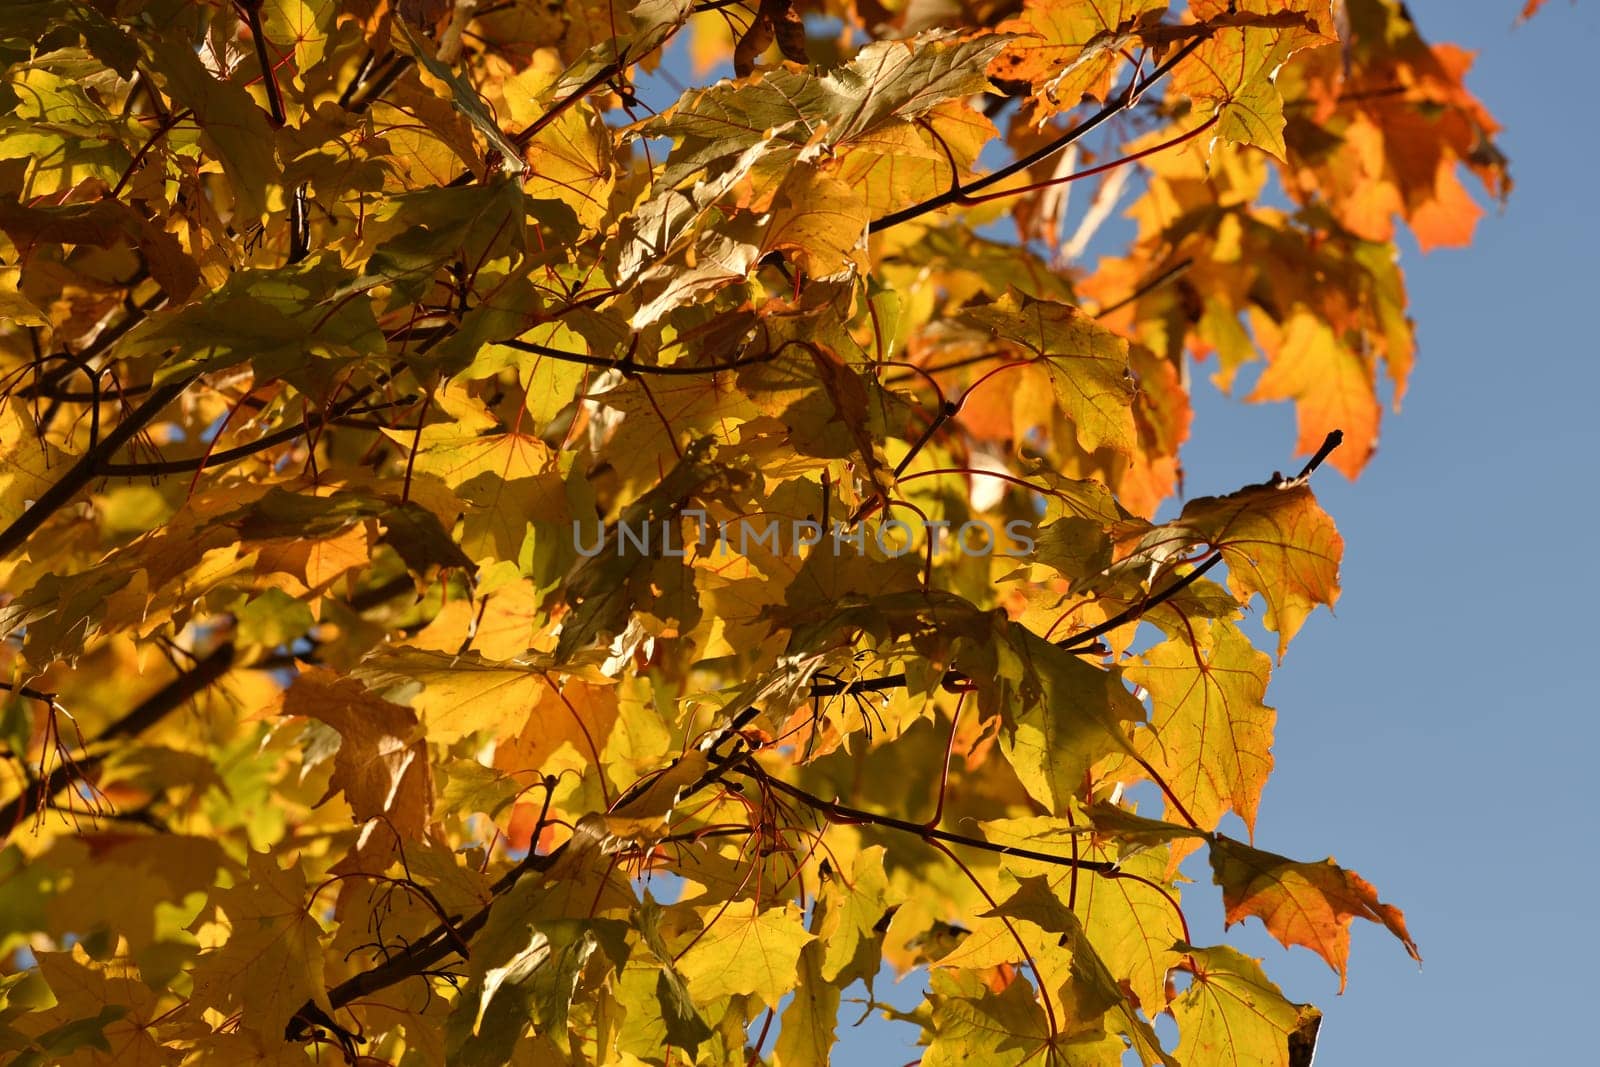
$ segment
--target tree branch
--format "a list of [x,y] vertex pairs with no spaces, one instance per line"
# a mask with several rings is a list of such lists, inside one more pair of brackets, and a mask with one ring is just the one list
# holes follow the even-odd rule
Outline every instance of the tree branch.
[[[1057,648],[1076,653],[1086,652],[1098,638],[1118,628],[1141,618],[1153,608],[1171,599],[1220,563],[1223,559],[1221,550],[1213,552],[1192,570],[1158,592],[1145,597],[1116,615],[1089,629],[1055,642]],[[858,681],[812,685],[812,697],[845,695],[894,689],[907,684],[904,672]],[[1342,442],[1342,431],[1336,429],[1329,433],[1318,450],[1293,479],[1279,480],[1278,484],[1291,485],[1304,483]],[[965,684],[969,681],[961,672],[950,670],[941,681],[950,688]],[[1175,267],[1165,273],[1170,275],[1179,268]]]
[[748,762],[740,769],[765,785],[803,803],[834,823],[850,825],[872,825],[909,833],[923,840],[952,844],[997,854],[1099,873],[1107,873],[1116,869],[1116,864],[1106,861],[1091,861],[1002,844],[939,829],[932,825],[922,824],[829,801],[805,790],[775,777],[753,762]]
[[[158,290],[143,302],[134,302],[131,298],[131,288],[147,277],[142,273],[126,284],[130,287],[130,295],[125,301],[125,313],[119,321],[102,329],[89,344],[75,354],[59,353],[42,358],[66,360],[66,365],[57,370],[39,374],[36,382],[19,390],[16,395],[25,397],[40,396],[52,399],[74,400],[90,398],[92,394],[55,397],[52,392],[75,372],[83,369],[169,298],[163,290]],[[115,394],[99,393],[101,399],[137,395],[131,390],[120,390]],[[135,387],[147,392],[154,387]]]
[[556,348],[516,338],[496,342],[515,350],[543,356],[561,361],[610,370],[617,370],[626,375],[689,376],[709,374],[772,361],[781,349],[773,349],[754,356],[736,359],[728,363],[703,366],[657,365],[638,362],[630,356],[617,359]]
[[[370,970],[358,973],[327,992],[329,1005],[337,1011],[364,997],[435,969],[436,965],[456,953],[454,940],[469,941],[486,923],[493,905],[526,874],[548,870],[564,855],[571,842],[566,842],[544,855],[531,852],[491,886],[491,903],[454,925],[453,931],[440,924]],[[301,1006],[286,1028],[285,1040],[304,1041],[317,1027],[328,1031],[345,1046],[353,1047],[358,1038],[310,999]],[[736,744],[727,754],[714,756],[706,773],[676,796],[678,803],[720,781],[733,766],[749,754]],[[654,775],[640,780],[621,795],[613,805],[613,811],[641,795],[658,776]],[[710,750],[714,752],[721,742],[737,732],[737,726],[730,722]],[[747,709],[733,723],[753,717],[756,709]],[[661,772],[669,773],[683,761],[679,756]]]
[[190,472],[225,465],[302,436],[326,422],[343,417],[347,410],[356,406],[376,390],[376,386],[365,386],[333,406],[330,413],[312,412],[300,423],[270,433],[255,441],[219,452],[175,460],[101,464],[94,473],[98,476],[124,478]]
[[1146,597],[1096,626],[1056,642],[1057,647],[1067,651],[1077,651],[1092,643],[1099,637],[1129,623],[1137,620],[1153,608],[1165,602],[1195,582],[1222,560],[1221,551],[1215,551],[1192,570],[1157,593]]
[[973,206],[1008,197],[1021,195],[1095,176],[1171,149],[1196,137],[1208,130],[1219,121],[1220,113],[1213,115],[1198,125],[1163,142],[1111,160],[1057,177],[1040,181],[1021,187],[1005,189],[985,194],[973,195],[962,195],[957,202],[965,206]]
[[252,38],[256,57],[261,71],[269,108],[269,116],[274,127],[282,128],[287,120],[280,87],[277,82],[274,68],[267,50],[267,41],[261,18],[261,10],[265,0],[236,0],[236,5],[243,14]]
[[[220,679],[233,666],[235,650],[231,643],[224,643],[123,716],[106,727],[90,742],[91,746],[140,734]],[[35,814],[60,792],[82,781],[103,762],[104,755],[88,755],[82,759],[59,765],[43,780],[0,808],[0,826],[8,837],[20,824]]]
[[109,458],[150,422],[194,381],[196,376],[192,375],[180,380],[157,386],[137,409],[121,421],[78,459],[66,473],[37,498],[30,508],[0,532],[0,559],[7,557],[19,547],[53,514],[68,503],[103,470]]
[[1210,37],[1213,31],[1208,28],[1196,35],[1147,76],[1130,84],[1128,92],[1042,147],[1002,168],[962,186],[955,186],[943,193],[870,222],[867,232],[876,233],[942,208],[963,202],[966,198],[1029,168],[1063,150],[1129,107],[1148,89],[1162,79]]
[[[709,737],[699,750],[709,754],[711,767],[675,797],[678,803],[721,781],[737,764],[745,774],[808,806],[832,822],[878,826],[913,834],[921,839],[1114,876],[1117,865],[1106,861],[1091,861],[992,842],[826,800],[769,774],[747,757],[751,754],[738,743],[739,731],[760,712],[749,706]],[[354,975],[329,992],[328,1001],[336,1011],[361,998],[427,972],[456,952],[451,931],[439,926],[369,970]],[[352,1049],[358,1037],[309,999],[289,1022],[285,1037],[292,1041],[305,1041],[317,1027],[326,1030]],[[547,870],[565,853],[570,841],[543,855],[531,853],[505,873],[491,888],[492,897],[497,900],[526,873]],[[833,695],[894,689],[906,684],[906,676],[901,673],[874,679],[812,688],[813,695]],[[1187,575],[1123,613],[1129,621],[1172,596],[1196,580],[1221,557],[1216,554]],[[453,935],[467,941],[486,923],[494,900],[453,927]],[[619,809],[643,793],[659,775],[643,777],[616,799],[611,810]],[[1307,478],[1337,445],[1340,435],[1335,431],[1298,477]],[[946,684],[967,684],[968,678],[952,670],[945,675]],[[1067,640],[1072,643],[1092,640],[1090,631]],[[660,773],[668,774],[683,761],[679,756]],[[725,754],[722,749],[730,740],[734,745]]]
[[1169,283],[1187,271],[1194,263],[1192,257],[1185,257],[1152,277],[1121,298],[1097,310],[1093,317],[1098,320],[1110,315]]

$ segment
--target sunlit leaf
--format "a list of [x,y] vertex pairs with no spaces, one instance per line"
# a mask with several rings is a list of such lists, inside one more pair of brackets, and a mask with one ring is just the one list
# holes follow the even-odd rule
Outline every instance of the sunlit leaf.
[[1419,950],[1406,928],[1404,917],[1398,908],[1380,901],[1374,888],[1354,872],[1339,867],[1330,859],[1317,863],[1300,863],[1219,837],[1210,847],[1214,879],[1221,886],[1229,924],[1254,916],[1284,945],[1299,945],[1312,949],[1340,975],[1341,990],[1348,976],[1349,924],[1358,917],[1384,926],[1399,939],[1413,959],[1421,961]]
[[[477,1064],[854,1063],[865,1013],[910,1027],[929,1065],[1307,1064],[1320,1020],[1230,948],[1198,948],[1197,894],[1346,970],[1351,920],[1379,922],[1416,954],[1401,914],[1348,869],[1293,861],[1218,834],[1227,813],[1260,827],[1277,712],[1251,609],[1283,651],[1317,606],[1334,607],[1344,542],[1309,487],[1323,465],[1354,478],[1376,459],[1382,400],[1405,398],[1418,357],[1396,227],[1423,248],[1466,243],[1482,213],[1466,183],[1502,199],[1511,187],[1494,117],[1465,87],[1470,53],[1427,41],[1400,0],[1024,0],[1007,4],[257,0],[204,4],[15,0],[0,10],[0,695],[0,957],[0,1056],[9,1062],[208,1067],[336,1061]],[[1299,434],[1236,493],[1194,463],[1198,374],[1249,403],[1293,404]],[[883,967],[919,968],[925,1001],[906,1011],[879,1001]],[[1208,847],[1216,886],[1192,885],[1182,863]]]

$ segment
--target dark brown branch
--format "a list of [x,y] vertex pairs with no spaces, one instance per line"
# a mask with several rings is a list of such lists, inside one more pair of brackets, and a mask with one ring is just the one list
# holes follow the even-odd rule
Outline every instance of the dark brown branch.
[[[485,925],[493,906],[492,902],[454,925],[453,937],[441,924],[370,970],[355,975],[328,991],[328,1001],[335,1012],[362,998],[429,971],[456,952],[453,940],[468,941]],[[304,1041],[317,1028],[325,1029],[342,1042],[355,1042],[356,1036],[333,1020],[328,1013],[308,999],[289,1023],[284,1037],[291,1041]],[[492,898],[499,899],[527,874],[550,869],[570,846],[566,842],[546,854],[531,853],[501,876],[491,887]],[[678,793],[679,802],[719,781],[733,766],[749,754],[736,744],[728,754],[714,757],[705,775]],[[639,797],[652,782],[655,776],[638,781],[615,802],[613,810]],[[711,749],[737,731],[731,723]],[[682,761],[682,756],[662,771],[667,774]]]
[[736,359],[728,363],[703,366],[657,365],[638,362],[630,356],[610,358],[571,351],[514,338],[496,343],[515,350],[543,356],[561,361],[610,370],[617,370],[626,375],[685,376],[704,375],[768,362],[775,358],[780,349],[773,349],[754,356]]
[[262,0],[236,0],[237,5],[243,14],[251,34],[257,60],[261,71],[268,102],[270,117],[274,127],[283,128],[287,120],[281,92],[267,48],[267,41],[261,18]]
[[1130,154],[1060,176],[1040,181],[1021,187],[1014,187],[980,195],[964,195],[958,202],[966,206],[973,206],[1001,199],[1023,195],[1059,185],[1075,182],[1122,167],[1153,155],[1168,151],[1204,133],[1219,121],[1220,111],[1198,125],[1161,143],[1144,148]]
[[[126,301],[126,313],[119,321],[105,328],[87,345],[77,353],[59,353],[42,358],[66,360],[65,366],[47,373],[40,374],[37,382],[18,391],[17,395],[27,397],[39,396],[52,399],[77,400],[91,398],[93,394],[57,397],[53,393],[71,374],[87,368],[88,364],[102,354],[167,299],[167,294],[159,290],[143,302]],[[131,390],[122,390],[115,394],[102,391],[98,394],[102,400],[115,397],[137,395]],[[134,286],[142,279],[137,278],[127,284]],[[152,387],[143,387],[141,391],[146,392]]]
[[[1091,651],[1098,638],[1122,626],[1142,618],[1146,613],[1180,593],[1221,562],[1223,553],[1219,550],[1212,553],[1187,574],[1179,578],[1158,592],[1144,598],[1096,626],[1058,641],[1056,645],[1063,650],[1081,654]],[[812,697],[825,697],[894,689],[905,685],[907,680],[903,672],[871,679],[849,682],[813,684],[811,692]],[[1317,452],[1289,484],[1305,482],[1343,441],[1342,430],[1330,431]],[[966,684],[968,679],[959,672],[951,670],[944,675],[943,684],[950,688]]]
[[0,559],[7,557],[18,548],[52,515],[67,504],[102,471],[109,459],[184,391],[195,378],[190,376],[156,387],[135,411],[123,419],[84,454],[20,516],[0,532]]
[[1187,271],[1193,264],[1193,258],[1185,258],[1180,260],[1145,282],[1123,297],[1095,311],[1094,318],[1101,319],[1135,302],[1172,281]]
[[618,75],[628,65],[620,58],[602,68],[565,97],[555,103],[537,119],[510,137],[510,142],[523,149],[541,132],[568,110],[592,92]]
[[[1192,571],[1158,593],[1141,600],[1110,619],[1090,629],[1056,642],[1057,648],[1076,653],[1087,652],[1097,638],[1141,617],[1150,610],[1174,596],[1219,563],[1222,559],[1220,552],[1210,556]],[[902,672],[865,680],[814,685],[811,690],[812,697],[826,697],[897,689],[907,684],[907,676]],[[967,684],[969,679],[959,671],[948,670],[941,683],[948,687],[957,687]]]
[[98,476],[127,478],[189,472],[226,465],[297,438],[329,421],[343,417],[343,406],[353,406],[376,390],[374,386],[366,386],[335,406],[332,414],[312,412],[300,423],[270,433],[255,441],[219,452],[176,460],[102,464],[96,472]]
[[61,402],[102,404],[146,395],[155,387],[151,384],[146,383],[125,388],[117,388],[86,391],[77,391],[41,386],[31,386],[21,392],[21,395]]
[[345,109],[350,109],[356,92],[364,85],[367,77],[372,70],[376,59],[376,53],[369,47],[363,51],[363,57],[338,97],[338,106]]
[[44,811],[58,813],[76,823],[81,820],[93,822],[102,821],[142,826],[158,834],[171,834],[174,830],[168,823],[153,811],[154,802],[147,803],[139,808],[127,811],[121,811],[72,807],[69,803],[52,803],[45,806]]
[[54,705],[55,701],[54,696],[25,685],[14,685],[10,683],[0,682],[0,691],[14,692],[19,696],[24,698],[43,702],[49,705]]
[[290,231],[290,248],[286,262],[293,264],[301,262],[310,254],[310,230],[309,209],[306,183],[301,183],[294,190],[290,199],[289,227]]
[[[621,72],[623,65],[618,61],[607,65],[565,97],[551,105],[549,109],[531,124],[509,137],[510,142],[520,148],[525,148],[540,132],[593,91],[611,80]],[[470,169],[460,173],[448,183],[447,187],[460,187],[470,184],[476,175]]]
[[413,57],[396,53],[390,56],[383,68],[370,82],[363,83],[358,87],[359,95],[353,98],[348,105],[348,110],[355,114],[362,114],[381,98],[398,79],[415,62]]
[[868,811],[827,800],[773,776],[754,763],[747,763],[740,769],[773,789],[800,801],[834,823],[854,825],[872,825],[906,832],[924,840],[958,845],[978,850],[1065,867],[1101,873],[1115,871],[1116,864],[1105,861],[1091,861],[1002,844],[939,829],[933,826]]
[[[195,374],[154,388],[144,403],[91,448],[21,516],[0,532],[0,560],[16,549],[56,511],[67,504],[83,488],[96,477],[140,477],[194,471],[224,465],[301,436],[325,422],[346,415],[389,380],[385,375],[330,407],[328,413],[314,412],[297,425],[275,431],[256,441],[231,449],[181,460],[112,464],[111,457],[199,376]],[[443,333],[422,346],[423,351],[445,338]]]
[[1334,429],[1327,434],[1323,442],[1317,451],[1307,462],[1293,481],[1298,483],[1306,481],[1325,461],[1334,450],[1342,444],[1343,438],[1342,430]]
[[[192,113],[187,109],[160,116],[157,127],[147,138],[123,172],[115,186],[106,193],[105,199],[116,199],[156,144],[180,122]],[[155,90],[151,88],[152,98]]]
[[99,477],[137,477],[189,472],[225,465],[302,436],[326,422],[341,419],[375,391],[377,384],[361,387],[326,413],[314,412],[298,424],[269,433],[258,440],[234,448],[190,458],[164,461],[113,463],[109,459],[197,377],[191,377],[151,389],[152,395],[85,454],[22,515],[0,534],[0,559],[11,553],[47,519],[68,502],[91,481]]
[[1221,551],[1213,553],[1191,571],[1157,593],[1146,597],[1096,626],[1056,642],[1058,648],[1069,651],[1076,651],[1092,643],[1101,636],[1140,618],[1155,607],[1165,602],[1192,584],[1223,560]]
[[[126,714],[109,725],[92,740],[91,747],[142,733],[217,681],[233,664],[235,652],[232,643],[224,643]],[[103,762],[104,754],[93,754],[69,763],[60,764],[41,782],[37,783],[0,808],[0,827],[8,834],[52,800],[60,792],[86,779]]]
[[[143,732],[211,685],[234,666],[235,650],[231,643],[224,643],[195,663],[160,690],[104,729],[90,744],[91,748],[116,739],[135,736]],[[81,780],[97,768],[104,756],[93,754],[69,764],[57,767],[43,783],[38,783],[0,809],[0,826],[9,830],[34,814],[58,793]],[[370,589],[357,591],[348,598],[350,607],[360,613],[415,587],[410,575],[403,574]],[[0,689],[16,692],[22,696],[54,704],[54,696],[26,687],[0,683]],[[268,669],[289,665],[276,662],[270,658],[250,664],[251,669]]]
[[1212,34],[1209,29],[1193,38],[1144,78],[1133,82],[1126,93],[1037,150],[983,177],[872,221],[868,228],[868,233],[876,233],[933,211],[962,202],[967,198],[1018,173],[1022,172],[1063,150],[1129,107],[1148,89],[1163,78],[1182,61],[1195,51]]

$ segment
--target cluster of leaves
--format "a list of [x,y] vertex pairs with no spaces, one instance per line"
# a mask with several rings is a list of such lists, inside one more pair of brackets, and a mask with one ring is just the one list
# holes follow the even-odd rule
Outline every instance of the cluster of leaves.
[[[848,990],[870,990],[882,966],[926,967],[926,1001],[898,1018],[922,1028],[926,1064],[1304,1063],[1321,1017],[1282,995],[1253,960],[1188,928],[1179,862],[1203,849],[1232,923],[1253,917],[1344,973],[1351,920],[1380,922],[1416,954],[1401,915],[1351,870],[1274,855],[1218,830],[1231,811],[1249,832],[1271,764],[1270,663],[1240,624],[1255,598],[1280,655],[1311,611],[1336,599],[1341,540],[1306,483],[1324,457],[1354,476],[1378,439],[1380,370],[1403,390],[1413,344],[1392,238],[1398,219],[1427,246],[1465,242],[1475,215],[1459,174],[1507,189],[1491,119],[1463,88],[1464,54],[1424,42],[1398,0],[954,0],[640,0],[9,0],[0,9],[0,581],[6,779],[0,812],[0,1046],[12,1063],[301,1064],[334,1050],[365,1063],[826,1063]],[[1152,517],[1181,486],[1190,361],[1215,357],[1221,381],[1264,359],[1251,399],[1295,402],[1306,470]],[[893,541],[903,521],[1037,529],[1013,554]],[[1075,263],[1125,196],[1135,236],[1091,273]],[[712,529],[738,520],[771,524],[774,537],[718,543]],[[645,105],[688,66],[702,79],[656,114]],[[1166,1012],[1182,1036],[1164,1049],[1151,1024]],[[624,532],[670,531],[645,553]]]

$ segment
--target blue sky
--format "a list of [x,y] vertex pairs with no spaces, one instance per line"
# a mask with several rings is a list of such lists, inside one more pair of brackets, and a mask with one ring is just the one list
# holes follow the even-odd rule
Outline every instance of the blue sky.
[[[1600,707],[1581,669],[1593,657],[1590,613],[1599,591],[1587,554],[1600,440],[1600,361],[1593,338],[1600,243],[1600,153],[1588,113],[1589,63],[1600,48],[1600,7],[1553,0],[1533,23],[1513,26],[1521,0],[1408,0],[1426,36],[1478,52],[1468,83],[1501,122],[1516,187],[1509,205],[1484,217],[1472,248],[1423,254],[1401,243],[1421,352],[1402,414],[1387,415],[1378,456],[1357,483],[1325,469],[1316,487],[1348,542],[1338,614],[1317,613],[1295,641],[1268,694],[1279,713],[1275,774],[1265,790],[1256,843],[1305,861],[1331,855],[1375,884],[1385,900],[1403,907],[1426,960],[1421,971],[1384,930],[1356,923],[1348,989],[1309,951],[1281,949],[1255,922],[1223,933],[1220,905],[1201,864],[1184,902],[1199,944],[1229,943],[1260,958],[1289,996],[1325,1010],[1317,1065],[1449,1064],[1456,1066],[1578,1062],[1600,919],[1592,899],[1600,867],[1584,786],[1600,775]],[[1221,493],[1295,466],[1293,411],[1285,405],[1244,406],[1200,386],[1186,466],[1191,493]],[[912,1028],[877,1021],[852,1029],[846,1004],[835,1063],[897,1066],[918,1057]],[[880,984],[879,996],[909,1008],[921,998],[921,974]]]
[[[1308,861],[1330,854],[1363,874],[1406,913],[1426,960],[1421,971],[1384,930],[1356,923],[1348,989],[1309,951],[1282,949],[1254,923],[1223,933],[1214,887],[1195,885],[1184,898],[1197,941],[1230,943],[1260,958],[1291,999],[1315,1001],[1325,1012],[1317,1065],[1578,1063],[1600,935],[1600,839],[1587,816],[1586,784],[1600,778],[1600,705],[1582,667],[1596,656],[1590,614],[1600,591],[1587,556],[1600,454],[1600,356],[1594,341],[1600,238],[1600,155],[1587,109],[1600,33],[1600,7],[1552,0],[1534,22],[1513,27],[1518,0],[1409,0],[1424,34],[1478,51],[1468,83],[1501,121],[1517,187],[1504,211],[1486,215],[1471,249],[1402,253],[1420,340],[1419,363],[1401,414],[1387,416],[1378,456],[1357,483],[1325,470],[1317,488],[1348,542],[1338,614],[1317,613],[1294,643],[1268,694],[1279,711],[1275,774],[1266,789],[1256,836],[1260,845]],[[1293,413],[1286,405],[1246,406],[1201,390],[1186,464],[1192,493],[1222,492],[1292,466]],[[917,1057],[907,1028],[871,1023],[842,1033],[835,1063],[900,1064]],[[890,998],[915,1003],[923,983],[913,973]]]

